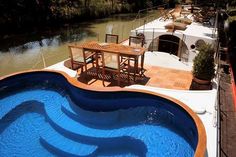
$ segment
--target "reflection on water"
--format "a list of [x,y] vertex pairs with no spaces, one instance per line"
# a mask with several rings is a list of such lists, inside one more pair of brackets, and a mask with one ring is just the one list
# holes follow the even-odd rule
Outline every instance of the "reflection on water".
[[41,48],[56,47],[62,44],[61,39],[59,35],[57,36],[55,36],[51,38],[42,39],[41,41],[35,41],[29,42],[19,46],[14,47],[10,47],[9,50],[10,53],[25,53],[29,52],[34,53],[39,53],[41,50]]
[[106,33],[108,34],[112,34],[113,26],[114,25],[107,25],[106,28]]
[[15,72],[32,69],[41,69],[45,67],[42,60],[43,57],[45,59],[46,67],[56,63],[66,59],[69,57],[68,49],[67,47],[68,43],[77,42],[81,42],[93,40],[104,42],[106,32],[107,33],[119,34],[119,41],[126,39],[129,35],[131,30],[136,27],[141,21],[132,21],[137,14],[122,14],[124,15],[113,16],[108,18],[100,19],[82,23],[70,25],[66,25],[62,27],[54,28],[49,28],[28,34],[12,36],[8,36],[3,38],[0,37],[0,76],[2,76]]

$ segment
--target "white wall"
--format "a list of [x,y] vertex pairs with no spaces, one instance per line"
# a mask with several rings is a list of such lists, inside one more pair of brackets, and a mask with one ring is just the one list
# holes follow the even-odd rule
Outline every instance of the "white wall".
[[[145,37],[146,44],[146,48],[148,48],[153,39],[157,38],[162,35],[172,35],[179,37],[182,41],[184,33],[177,31],[173,32],[175,33],[169,32],[165,32],[167,31],[163,29],[158,30],[156,29],[153,35],[153,29],[146,29],[144,33]],[[195,49],[191,49],[191,45],[194,44],[195,46],[196,41],[198,41],[200,39],[204,40],[207,43],[211,44],[215,44],[216,42],[216,40],[211,38],[204,38],[188,35],[184,35],[186,36],[184,42],[187,46],[189,54],[188,57],[188,62],[192,62],[194,57],[196,56],[196,51]],[[133,30],[131,32],[132,37],[136,35],[136,33],[143,33],[143,31],[142,30],[135,32],[137,31]]]

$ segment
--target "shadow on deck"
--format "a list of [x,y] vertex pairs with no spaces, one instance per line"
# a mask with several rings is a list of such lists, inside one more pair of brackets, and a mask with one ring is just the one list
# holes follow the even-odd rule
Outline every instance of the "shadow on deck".
[[[155,66],[145,65],[144,67],[145,71],[143,76],[138,76],[138,74],[134,83],[134,81],[133,76],[130,76],[130,82],[128,82],[128,79],[127,74],[121,74],[121,85],[119,86],[123,87],[135,84],[147,86],[157,87],[171,89],[189,90],[191,85],[192,79],[192,73],[189,71],[179,70],[166,68]],[[76,67],[76,69],[78,68],[78,78],[77,76],[78,81],[82,82],[82,83],[96,87],[103,87],[102,78],[102,74],[101,69],[99,72],[97,77],[96,70],[97,69],[90,64],[89,64],[87,74],[86,73],[81,71],[81,69],[82,68]],[[105,77],[105,86],[107,87],[118,86],[116,76],[113,76],[108,73]],[[71,68],[70,60],[68,60],[64,63],[66,67]]]

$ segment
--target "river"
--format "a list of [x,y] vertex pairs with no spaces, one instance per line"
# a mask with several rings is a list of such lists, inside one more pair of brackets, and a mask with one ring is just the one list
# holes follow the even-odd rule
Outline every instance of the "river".
[[114,15],[109,17],[76,24],[65,24],[64,26],[55,28],[48,28],[43,30],[37,31],[32,32],[27,34],[15,35],[10,37],[6,36],[0,44],[0,76],[2,76],[21,71],[35,69],[41,69],[48,66],[52,65],[63,60],[67,59],[69,56],[68,44],[74,42],[78,43],[93,40],[104,42],[106,32],[107,33],[119,34],[119,41],[121,41],[128,38],[131,30],[138,26],[143,24],[145,20],[150,21],[158,17],[158,13],[153,11],[153,12],[143,15],[139,19],[134,20],[137,14],[126,14]]

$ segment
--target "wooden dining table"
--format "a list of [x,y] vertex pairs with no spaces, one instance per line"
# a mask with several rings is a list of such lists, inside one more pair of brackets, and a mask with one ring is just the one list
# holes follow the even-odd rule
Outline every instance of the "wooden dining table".
[[[119,44],[113,43],[100,43],[96,41],[90,41],[86,42],[78,44],[73,44],[73,46],[89,51],[100,53],[103,51],[109,52],[118,53],[122,56],[132,58],[134,58],[135,62],[134,63],[134,80],[135,82],[135,77],[138,70],[138,65],[139,57],[141,57],[141,68],[140,75],[143,75],[144,71],[144,56],[146,49],[146,48],[141,47],[137,47],[126,45]],[[96,58],[98,58],[97,56]]]

